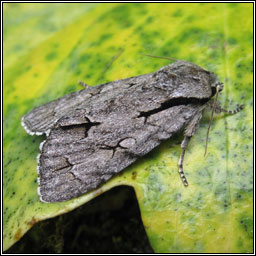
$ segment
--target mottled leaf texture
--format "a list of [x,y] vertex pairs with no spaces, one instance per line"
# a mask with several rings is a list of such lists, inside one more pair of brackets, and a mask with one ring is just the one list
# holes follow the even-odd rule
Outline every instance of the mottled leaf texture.
[[48,202],[56,202],[71,199],[96,188],[139,158],[150,151],[164,140],[192,124],[200,120],[202,111],[210,99],[216,92],[216,87],[219,83],[216,75],[194,64],[183,61],[179,61],[164,67],[157,72],[115,81],[79,91],[65,96],[61,98],[36,108],[23,117],[23,124],[28,133],[39,135],[43,133],[47,133],[47,139],[40,145],[41,153],[38,158],[39,189],[38,190],[41,201]]

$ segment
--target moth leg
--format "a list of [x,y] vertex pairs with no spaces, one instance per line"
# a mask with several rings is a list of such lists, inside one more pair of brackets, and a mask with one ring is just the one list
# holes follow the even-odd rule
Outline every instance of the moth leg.
[[199,125],[200,120],[202,117],[202,110],[203,110],[204,106],[201,107],[203,108],[199,110],[193,118],[189,123],[185,129],[184,138],[181,144],[182,152],[179,161],[179,173],[182,179],[185,186],[188,186],[188,182],[183,171],[183,163],[185,152],[191,137],[194,135]]
[[79,80],[78,83],[84,87],[85,89],[89,88],[89,85]]
[[[226,109],[222,108],[219,101],[217,101],[216,104],[215,109],[215,113],[224,113],[222,112],[233,115],[234,114],[240,111],[244,108],[244,107],[243,103],[242,105],[239,105],[237,104],[236,108],[233,110]],[[213,102],[210,102],[210,107],[213,108]]]
[[185,153],[185,151],[189,142],[190,138],[190,137],[185,136],[181,144],[182,151],[179,161],[179,172],[180,176],[182,179],[185,186],[188,186],[188,184],[187,180],[183,171],[183,161]]

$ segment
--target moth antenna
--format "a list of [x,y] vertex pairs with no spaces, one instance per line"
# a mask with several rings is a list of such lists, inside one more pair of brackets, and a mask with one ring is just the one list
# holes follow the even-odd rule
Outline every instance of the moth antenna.
[[204,157],[205,157],[207,150],[208,141],[210,128],[212,123],[213,117],[213,115],[215,111],[218,96],[220,89],[220,85],[217,85],[216,90],[216,96],[214,101],[212,110],[211,115],[211,116],[207,132],[206,140],[206,144],[205,148]]
[[171,57],[167,57],[157,56],[146,54],[142,54],[145,56],[155,58],[165,59],[174,61],[178,61],[179,60]]
[[107,63],[107,64],[101,73],[100,77],[98,78],[98,82],[99,81],[111,66],[121,55],[124,51],[123,47],[122,49],[121,47],[118,52],[115,56],[114,55],[109,63]]

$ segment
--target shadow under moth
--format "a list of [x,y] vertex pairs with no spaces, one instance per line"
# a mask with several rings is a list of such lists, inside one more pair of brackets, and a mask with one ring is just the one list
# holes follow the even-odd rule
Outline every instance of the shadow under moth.
[[[41,135],[45,133],[47,137],[40,145],[40,153],[37,158],[38,164],[37,168],[38,176],[38,193],[42,202],[58,202],[68,200],[79,196],[98,187],[142,156],[146,154],[158,145],[178,132],[184,130],[184,139],[181,144],[182,150],[179,162],[179,172],[184,184],[189,185],[183,172],[183,159],[189,140],[197,130],[203,111],[207,107],[212,108],[211,121],[214,112],[227,111],[230,115],[242,110],[243,104],[232,111],[222,109],[217,101],[218,92],[224,87],[215,74],[206,70],[195,64],[184,61],[177,61],[172,64],[163,67],[156,72],[114,81],[92,87],[86,85],[85,89],[69,94],[33,109],[22,118],[22,124],[27,132],[31,135]],[[211,98],[216,95],[214,102]]]

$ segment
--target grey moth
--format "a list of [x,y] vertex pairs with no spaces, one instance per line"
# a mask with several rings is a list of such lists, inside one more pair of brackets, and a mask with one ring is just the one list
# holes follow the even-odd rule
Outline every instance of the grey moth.
[[[181,144],[182,150],[179,165],[179,172],[184,184],[188,185],[182,166],[185,150],[190,139],[196,131],[205,108],[215,106],[214,110],[225,111],[211,98],[223,88],[216,75],[195,64],[184,61],[176,61],[175,63],[165,66],[155,72],[134,77],[118,80],[77,91],[40,106],[27,113],[22,119],[22,124],[27,132],[31,135],[39,135],[46,134],[46,140],[41,143],[37,169],[38,175],[38,193],[42,202],[58,202],[68,200],[79,196],[98,187],[142,156],[149,152],[163,141],[171,137],[179,131],[184,131],[184,139]],[[232,114],[242,109],[242,104],[235,111],[227,111]]]

